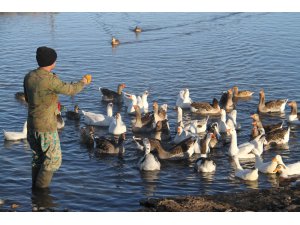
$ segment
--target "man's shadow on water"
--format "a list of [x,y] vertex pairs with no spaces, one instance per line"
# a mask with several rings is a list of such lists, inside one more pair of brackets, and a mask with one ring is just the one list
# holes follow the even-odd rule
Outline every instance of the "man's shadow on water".
[[59,205],[56,203],[54,203],[54,198],[55,197],[51,196],[51,192],[49,188],[32,188],[32,198],[31,196],[32,202],[32,211],[55,211],[55,208]]

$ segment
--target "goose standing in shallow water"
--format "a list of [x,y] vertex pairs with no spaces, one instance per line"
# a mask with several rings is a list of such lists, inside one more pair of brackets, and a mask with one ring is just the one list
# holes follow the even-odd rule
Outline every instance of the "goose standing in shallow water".
[[66,114],[67,119],[72,120],[80,120],[79,106],[77,105],[74,106],[74,111],[67,111]]
[[106,127],[110,125],[110,124],[113,120],[113,103],[108,103],[107,108],[107,115],[92,113],[94,112],[87,112],[83,110],[82,111],[82,112],[84,116],[84,122],[88,125],[99,126]]
[[254,181],[258,179],[258,169],[256,168],[252,170],[253,169],[243,169],[239,162],[239,158],[236,156],[234,156],[233,159],[235,163],[236,167],[235,176],[241,179],[250,181]]
[[122,154],[125,152],[124,143],[124,142],[126,139],[125,133],[122,133],[122,134],[113,138],[112,140],[104,137],[95,137],[95,151],[94,153],[96,156],[102,154]]
[[116,135],[120,135],[126,132],[126,126],[124,122],[122,120],[120,113],[116,113],[115,118],[110,124],[109,127],[109,133]]
[[7,131],[3,130],[3,132],[5,140],[12,141],[20,140],[28,138],[27,137],[27,122],[26,120],[23,127],[23,131],[21,132],[17,132]]
[[296,101],[293,101],[287,104],[291,107],[291,112],[287,119],[289,123],[296,124],[298,124],[299,126],[300,122],[300,113],[298,113],[297,106],[297,105]]
[[233,86],[232,91],[233,89],[233,97],[240,98],[246,98],[253,97],[251,96],[255,93],[254,92],[246,90],[244,90],[240,91],[238,88],[238,86]]
[[274,100],[266,102],[265,101],[265,94],[263,89],[261,89],[259,93],[259,99],[258,112],[263,113],[267,113],[278,112],[283,113],[285,109],[285,106],[288,100],[289,99]]
[[145,153],[143,157],[139,160],[138,165],[139,169],[142,171],[147,171],[160,170],[160,166],[161,166],[159,161],[158,161],[157,157],[150,153],[151,149],[151,144],[147,137],[142,140],[145,148]]
[[102,101],[110,102],[112,101],[118,103],[123,102],[123,99],[122,90],[127,86],[123,83],[122,83],[118,85],[118,87],[117,92],[114,91],[107,88],[102,88],[100,87],[99,89],[102,94]]

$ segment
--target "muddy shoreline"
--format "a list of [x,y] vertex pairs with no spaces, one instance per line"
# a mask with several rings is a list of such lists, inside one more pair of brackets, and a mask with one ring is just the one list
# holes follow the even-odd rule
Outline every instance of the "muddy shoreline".
[[140,201],[141,208],[140,211],[147,212],[243,212],[247,211],[260,212],[300,212],[300,183],[293,187],[283,187],[261,190],[252,190],[240,192],[211,195],[191,196],[181,196],[169,198],[152,198],[144,199]]

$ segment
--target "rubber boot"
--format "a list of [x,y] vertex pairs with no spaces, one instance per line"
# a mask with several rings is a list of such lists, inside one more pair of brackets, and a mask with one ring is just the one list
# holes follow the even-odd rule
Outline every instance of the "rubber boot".
[[53,173],[55,172],[51,171],[47,171],[43,169],[40,169],[36,178],[35,187],[40,188],[45,188],[49,187],[50,184],[53,176]]

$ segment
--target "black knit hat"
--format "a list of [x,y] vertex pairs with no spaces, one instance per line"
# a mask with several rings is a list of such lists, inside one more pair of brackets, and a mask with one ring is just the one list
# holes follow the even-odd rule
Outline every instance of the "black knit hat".
[[36,55],[36,59],[40,67],[45,67],[51,65],[55,62],[57,58],[57,54],[55,50],[51,48],[45,47],[47,46],[44,46],[37,48]]

